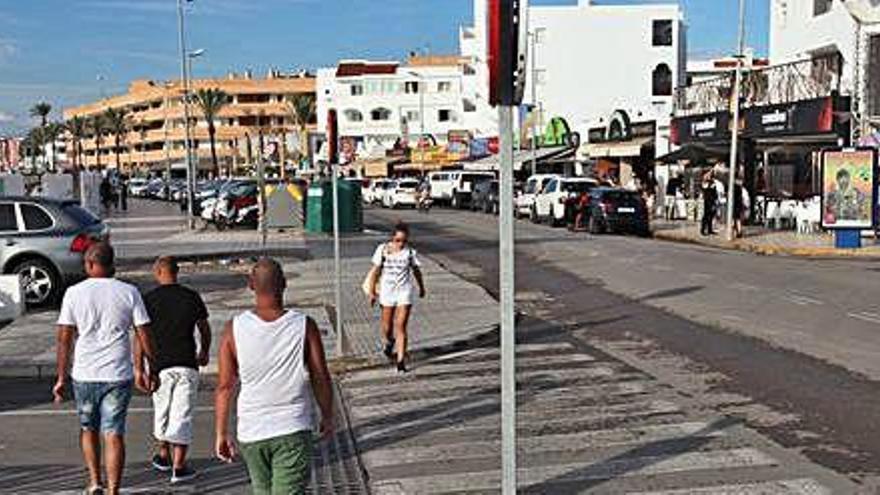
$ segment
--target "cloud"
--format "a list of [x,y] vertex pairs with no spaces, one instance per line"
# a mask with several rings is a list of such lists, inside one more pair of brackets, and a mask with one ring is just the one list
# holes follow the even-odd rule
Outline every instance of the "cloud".
[[11,113],[0,111],[0,124],[10,123],[15,121],[16,120],[16,116]]
[[0,38],[0,64],[4,64],[7,63],[16,56],[18,55],[19,51],[18,45],[14,40],[8,39]]

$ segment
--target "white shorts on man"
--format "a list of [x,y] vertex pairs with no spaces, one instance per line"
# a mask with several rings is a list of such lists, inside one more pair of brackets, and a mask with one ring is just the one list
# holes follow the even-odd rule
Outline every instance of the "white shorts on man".
[[160,385],[152,396],[154,408],[154,436],[157,440],[178,445],[191,445],[193,436],[193,410],[196,403],[199,380],[199,371],[186,367],[172,367],[162,370],[159,375]]

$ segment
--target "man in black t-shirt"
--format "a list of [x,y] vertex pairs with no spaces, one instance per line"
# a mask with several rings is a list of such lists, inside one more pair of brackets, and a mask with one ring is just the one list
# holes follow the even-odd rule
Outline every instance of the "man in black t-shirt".
[[[156,362],[160,385],[153,395],[154,411],[154,435],[158,443],[158,452],[153,458],[153,468],[163,472],[171,471],[171,483],[179,483],[192,479],[196,473],[185,462],[188,447],[192,440],[192,414],[195,404],[199,378],[198,367],[208,365],[211,340],[211,331],[208,321],[208,312],[199,294],[193,290],[178,284],[177,279],[179,268],[173,257],[159,257],[154,266],[154,275],[160,286],[144,296],[145,304],[151,319],[155,344]],[[194,333],[197,327],[201,340],[197,348]]]

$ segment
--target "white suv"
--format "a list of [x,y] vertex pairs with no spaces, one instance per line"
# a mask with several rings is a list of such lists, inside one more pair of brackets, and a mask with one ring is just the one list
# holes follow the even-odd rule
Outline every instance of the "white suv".
[[556,174],[537,174],[529,177],[526,182],[522,191],[517,196],[515,200],[516,212],[516,217],[529,217],[532,211],[536,196],[541,192],[551,179],[559,178],[560,176]]
[[458,171],[433,172],[429,177],[431,188],[431,196],[434,201],[447,203],[454,208],[461,208],[469,205],[474,186],[478,182],[485,180],[493,180],[497,178],[494,172]]
[[586,192],[600,185],[596,179],[579,177],[571,178],[552,178],[535,198],[530,215],[531,220],[536,223],[545,221],[553,225],[561,225],[565,220],[567,201],[582,192]]
[[385,194],[383,200],[383,207],[395,209],[402,206],[413,207],[417,206],[417,191],[420,183],[414,179],[402,179],[393,183],[385,190]]

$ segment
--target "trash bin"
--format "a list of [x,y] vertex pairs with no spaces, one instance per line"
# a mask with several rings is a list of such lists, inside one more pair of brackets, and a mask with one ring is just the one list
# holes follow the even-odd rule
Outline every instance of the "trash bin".
[[[332,183],[328,181],[322,181],[311,184],[307,194],[306,231],[312,233],[328,233],[333,231],[333,198]],[[350,181],[338,180],[339,210],[339,232],[360,232],[363,228],[363,213],[360,186]]]

